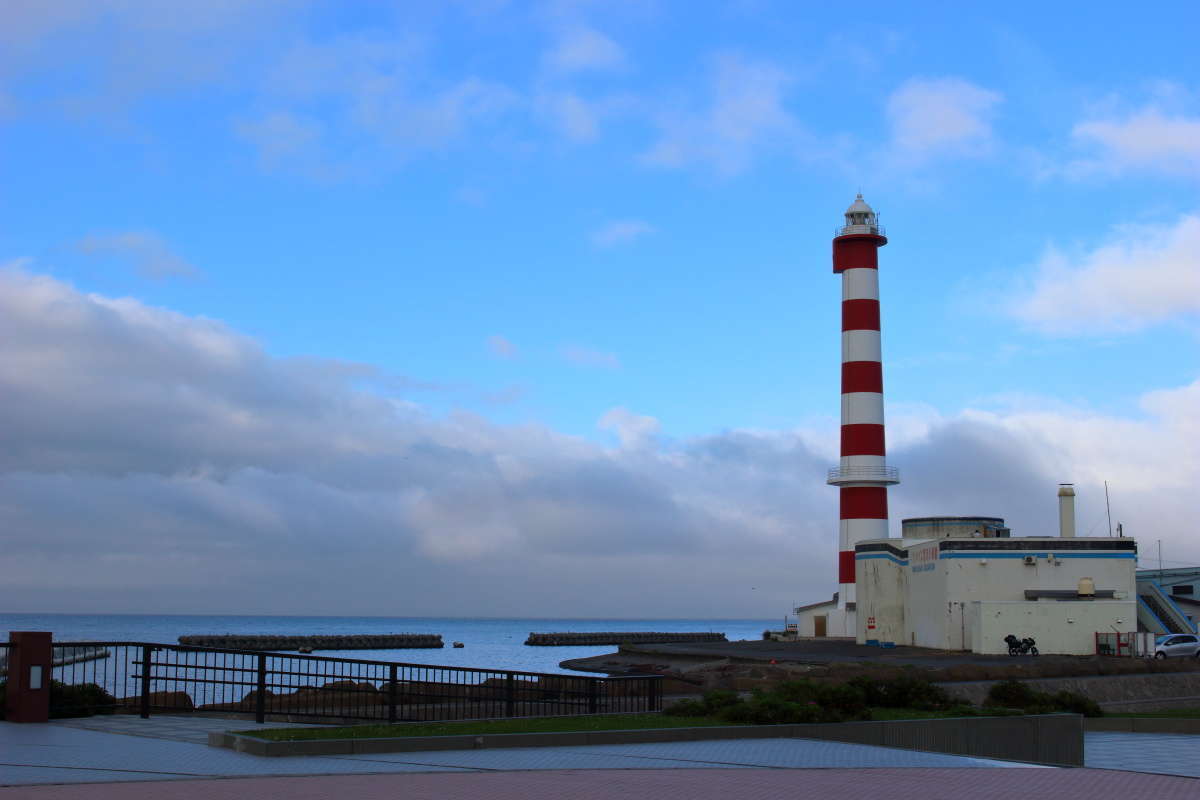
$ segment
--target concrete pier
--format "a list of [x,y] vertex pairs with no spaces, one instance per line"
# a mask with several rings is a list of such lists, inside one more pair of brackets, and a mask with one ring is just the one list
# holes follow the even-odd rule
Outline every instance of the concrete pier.
[[667,632],[592,632],[578,633],[568,632],[546,633],[531,633],[524,644],[532,646],[587,646],[631,644],[719,642],[727,641],[724,633],[702,632],[673,633]]
[[396,649],[438,649],[444,646],[441,634],[332,635],[291,636],[248,635],[225,634],[221,635],[199,635],[179,636],[178,641],[183,645],[228,649],[264,651],[284,651],[304,648],[314,650],[373,650]]

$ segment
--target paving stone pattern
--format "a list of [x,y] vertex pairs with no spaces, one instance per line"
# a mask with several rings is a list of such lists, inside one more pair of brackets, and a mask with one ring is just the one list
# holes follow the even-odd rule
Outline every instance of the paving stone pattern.
[[1200,736],[1160,734],[1088,733],[1086,769],[1057,769],[879,747],[799,739],[678,742],[652,744],[283,758],[262,758],[204,745],[208,731],[253,728],[251,723],[218,719],[160,716],[145,720],[129,716],[62,721],[44,725],[0,724],[0,800],[92,800],[108,796],[131,800],[175,800],[241,798],[304,800],[319,798],[498,798],[692,798],[767,798],[821,796],[848,798],[1009,800],[1015,796],[1043,796],[1063,800],[1106,797],[1200,798]]

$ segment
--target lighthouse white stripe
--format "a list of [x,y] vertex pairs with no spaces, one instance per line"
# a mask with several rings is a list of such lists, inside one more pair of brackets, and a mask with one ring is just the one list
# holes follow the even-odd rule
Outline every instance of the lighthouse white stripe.
[[843,300],[866,299],[878,299],[878,269],[853,268],[842,271]]
[[[885,456],[873,455],[854,455],[852,456],[842,456],[839,465],[841,468],[852,467],[881,467],[885,466]],[[877,485],[879,484],[866,483],[865,485]]]
[[884,519],[844,519],[840,521],[839,542],[839,550],[845,551],[853,550],[855,544],[864,540],[888,538],[888,521]]
[[863,330],[859,329],[842,332],[842,346],[843,362],[858,361],[881,361],[881,340],[879,331]]
[[884,424],[883,394],[874,392],[854,392],[841,394],[841,421],[843,425],[850,424]]

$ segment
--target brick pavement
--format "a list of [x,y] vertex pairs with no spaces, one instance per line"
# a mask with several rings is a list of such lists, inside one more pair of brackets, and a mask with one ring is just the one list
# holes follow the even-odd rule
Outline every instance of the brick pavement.
[[646,800],[718,800],[780,800],[784,798],[837,798],[841,800],[1011,800],[1015,797],[1051,797],[1057,800],[1096,800],[1100,798],[1154,798],[1158,800],[1193,800],[1200,795],[1200,782],[1194,779],[1088,769],[993,769],[882,768],[876,769],[767,770],[571,770],[528,772],[328,776],[161,782],[124,784],[23,787],[0,790],[0,798],[28,800],[201,800],[340,800],[347,797],[356,800],[474,800],[484,797],[494,800],[552,798],[556,800]]

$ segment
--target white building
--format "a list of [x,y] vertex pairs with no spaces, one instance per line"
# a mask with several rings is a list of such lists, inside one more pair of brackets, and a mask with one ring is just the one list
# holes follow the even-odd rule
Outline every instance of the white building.
[[1087,654],[1096,652],[1095,633],[1137,631],[1136,542],[1130,538],[1010,537],[1000,518],[970,517],[903,520],[903,538],[860,542],[856,547],[857,643],[887,646],[899,644],[991,654],[1007,653],[1006,636],[1033,637],[1042,653]]

